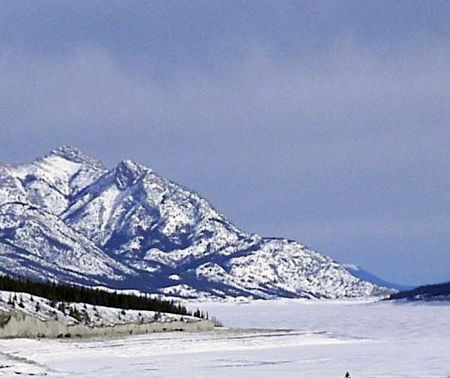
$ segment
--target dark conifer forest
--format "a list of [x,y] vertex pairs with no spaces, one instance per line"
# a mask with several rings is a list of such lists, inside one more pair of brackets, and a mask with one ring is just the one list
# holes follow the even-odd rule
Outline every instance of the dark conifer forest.
[[162,312],[183,315],[190,315],[201,318],[208,317],[202,312],[198,310],[193,313],[189,312],[186,307],[171,300],[165,300],[145,295],[124,294],[115,292],[108,292],[104,290],[88,288],[79,286],[60,284],[53,282],[36,282],[24,279],[0,276],[0,290],[18,292],[22,292],[45,298],[55,302],[72,302],[92,304],[92,305],[126,309]]
[[390,295],[389,300],[405,299],[412,300],[446,300],[450,299],[450,282],[446,283],[420,286],[414,289],[406,291],[402,291]]

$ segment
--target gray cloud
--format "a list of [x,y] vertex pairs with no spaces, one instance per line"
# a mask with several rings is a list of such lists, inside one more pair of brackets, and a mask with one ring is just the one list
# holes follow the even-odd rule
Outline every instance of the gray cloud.
[[[63,2],[54,9],[34,8],[19,20],[21,6],[11,2],[0,17],[0,80],[0,161],[12,163],[31,159],[62,143],[71,143],[113,164],[127,156],[153,167],[162,174],[198,190],[241,227],[262,234],[295,238],[340,260],[356,262],[388,278],[413,283],[448,279],[448,215],[449,159],[450,47],[447,28],[443,22],[445,7],[440,3],[423,14],[423,3],[406,10],[392,5],[390,14],[374,2],[368,7],[317,3],[312,10],[286,2],[278,9],[271,1],[249,13],[242,2],[229,7],[210,1],[203,8],[187,3],[159,3],[149,8],[140,3],[125,10],[118,2],[103,12],[102,1],[92,8],[84,3],[77,7]],[[422,269],[426,261],[434,268]],[[398,15],[410,16],[407,23]],[[38,22],[51,15],[49,22]]]

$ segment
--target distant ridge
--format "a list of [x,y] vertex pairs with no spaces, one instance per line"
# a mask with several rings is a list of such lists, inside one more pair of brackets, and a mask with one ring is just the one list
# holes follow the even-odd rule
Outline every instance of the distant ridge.
[[402,285],[386,281],[365,270],[360,267],[353,264],[342,264],[352,275],[365,281],[370,282],[378,286],[390,288],[398,291],[409,290],[413,289],[413,286]]
[[390,300],[395,300],[404,299],[412,301],[417,301],[421,300],[428,301],[450,301],[450,282],[446,283],[420,286],[411,290],[402,291],[400,292],[391,294],[389,297]]

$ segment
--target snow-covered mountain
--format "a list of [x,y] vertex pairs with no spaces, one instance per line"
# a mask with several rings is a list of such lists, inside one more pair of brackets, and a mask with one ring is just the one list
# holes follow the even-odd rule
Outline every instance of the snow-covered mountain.
[[113,169],[109,170],[100,162],[71,147],[64,146],[31,163],[14,166],[0,166],[0,272],[11,275],[20,275],[114,288],[125,288],[188,298],[243,296],[257,298],[290,297],[322,297],[329,298],[367,296],[385,293],[384,289],[356,277],[330,258],[313,251],[294,241],[282,239],[270,239],[247,233],[237,228],[198,194],[160,176],[150,169],[129,160],[122,161]]

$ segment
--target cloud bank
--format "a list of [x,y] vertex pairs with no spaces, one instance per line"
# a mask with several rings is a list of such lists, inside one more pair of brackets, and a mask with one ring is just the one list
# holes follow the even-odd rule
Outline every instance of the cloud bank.
[[344,262],[355,262],[391,280],[413,283],[448,279],[449,253],[449,164],[450,42],[445,3],[416,3],[408,9],[391,3],[319,3],[309,6],[288,2],[236,3],[229,5],[219,2],[137,2],[128,7],[120,2],[63,2],[38,7],[30,3],[5,2],[0,21],[0,161],[10,163],[30,160],[61,144],[73,144],[113,165],[125,156],[149,165],[164,175],[198,190],[240,227],[269,236],[286,236],[303,242]]

